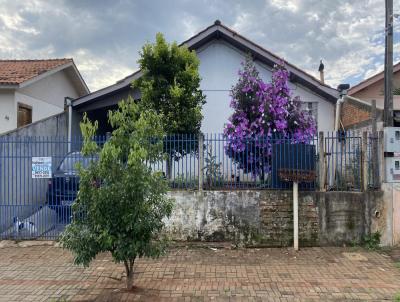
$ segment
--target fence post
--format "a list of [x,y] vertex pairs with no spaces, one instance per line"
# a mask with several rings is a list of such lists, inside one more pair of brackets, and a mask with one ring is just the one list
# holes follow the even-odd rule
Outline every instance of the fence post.
[[204,135],[201,133],[200,132],[198,139],[198,146],[199,162],[198,181],[198,190],[201,191],[203,190],[203,179],[204,161]]
[[293,215],[294,241],[294,250],[297,251],[299,250],[299,213],[298,206],[299,208],[298,193],[298,182],[296,179],[293,183]]
[[324,140],[324,134],[321,130],[319,133],[319,179],[319,191],[325,191],[325,180],[326,172],[325,159]]
[[367,191],[368,189],[368,157],[367,159],[368,134],[365,130],[362,134],[362,143],[361,162],[362,170],[361,174],[362,186],[362,191]]

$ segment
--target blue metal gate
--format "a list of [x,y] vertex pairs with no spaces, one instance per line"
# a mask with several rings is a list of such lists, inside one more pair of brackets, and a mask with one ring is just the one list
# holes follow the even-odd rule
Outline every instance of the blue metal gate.
[[342,132],[330,132],[325,138],[325,144],[324,149],[325,149],[327,172],[327,186],[328,190],[341,191],[361,191],[362,182],[361,145],[362,139],[361,135],[356,132]]
[[[0,239],[56,239],[69,221],[70,213],[70,206],[76,195],[77,187],[76,175],[73,163],[83,159],[79,151],[81,147],[81,138],[77,138],[69,142],[65,137],[16,137],[2,136],[0,140]],[[59,172],[61,163],[68,166],[68,171],[61,176]],[[105,138],[95,138],[100,142]]]

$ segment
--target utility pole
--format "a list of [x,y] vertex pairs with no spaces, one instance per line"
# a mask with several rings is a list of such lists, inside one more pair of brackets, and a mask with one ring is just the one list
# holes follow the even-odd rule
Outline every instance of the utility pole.
[[385,0],[385,56],[384,79],[384,127],[389,127],[393,126],[393,16],[393,0]]

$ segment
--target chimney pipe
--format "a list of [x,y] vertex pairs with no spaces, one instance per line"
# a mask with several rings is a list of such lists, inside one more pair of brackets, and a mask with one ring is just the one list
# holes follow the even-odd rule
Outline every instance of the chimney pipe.
[[322,61],[322,60],[321,58],[320,63],[318,70],[320,74],[320,80],[323,84],[324,82],[324,65]]

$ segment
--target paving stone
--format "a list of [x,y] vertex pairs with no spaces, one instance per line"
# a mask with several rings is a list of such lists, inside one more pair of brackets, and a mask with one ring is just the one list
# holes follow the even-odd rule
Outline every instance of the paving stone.
[[13,242],[1,243],[6,248],[0,249],[0,301],[315,301],[346,300],[373,301],[392,300],[396,293],[400,293],[400,270],[391,258],[376,252],[361,251],[355,252],[345,248],[304,248],[297,252],[287,248],[267,249],[240,249],[232,250],[225,248],[212,249],[197,247],[176,247],[170,250],[167,255],[156,260],[141,259],[135,264],[134,289],[131,293],[124,290],[124,269],[122,265],[114,264],[109,254],[100,254],[88,269],[73,265],[72,255],[67,251],[47,243],[39,246],[30,244],[19,247]]
[[0,248],[4,248],[15,247],[17,246],[17,243],[15,241],[9,240],[1,240],[0,243]]
[[53,241],[35,240],[25,240],[27,241],[22,241],[18,242],[18,246],[21,247],[25,247],[42,246],[54,246],[55,242]]

